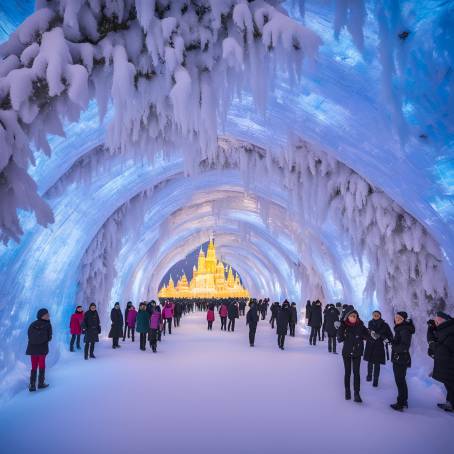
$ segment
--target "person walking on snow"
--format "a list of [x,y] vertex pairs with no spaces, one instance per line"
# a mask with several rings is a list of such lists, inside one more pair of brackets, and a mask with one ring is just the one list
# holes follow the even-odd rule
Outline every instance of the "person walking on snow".
[[408,408],[408,389],[406,381],[406,376],[407,370],[411,365],[411,360],[410,349],[412,336],[415,332],[415,328],[413,322],[408,319],[408,313],[401,311],[396,313],[394,320],[395,321],[394,332],[394,337],[392,341],[392,353],[391,358],[393,366],[394,377],[398,391],[397,402],[389,406],[394,410],[402,412],[404,408]]
[[165,336],[166,324],[167,321],[167,325],[169,334],[172,334],[172,321],[174,314],[174,310],[173,306],[171,302],[167,301],[165,304],[162,314],[164,321],[164,329],[163,331]]
[[310,345],[316,345],[317,333],[320,341],[320,329],[322,325],[322,307],[321,303],[318,299],[317,301],[313,302],[310,311],[309,319],[307,325],[311,327],[310,340]]
[[333,304],[329,304],[328,303],[324,321],[325,325],[325,329],[328,336],[328,351],[337,354],[336,349],[336,341],[337,331],[340,325],[339,319],[340,313],[338,309]]
[[128,338],[131,337],[133,343],[135,340],[135,330],[137,314],[137,311],[134,306],[131,306],[131,307],[128,312],[128,315],[126,320],[127,328],[127,334]]
[[230,331],[234,332],[235,326],[235,322],[236,318],[239,318],[239,312],[238,303],[234,302],[231,302],[228,308],[228,316],[229,320],[228,327],[228,331]]
[[82,323],[82,327],[84,335],[84,341],[85,345],[84,352],[84,357],[87,361],[89,357],[94,359],[96,358],[94,354],[95,343],[99,342],[99,334],[101,333],[101,329],[99,316],[96,309],[96,304],[91,303],[88,311],[84,315],[84,319]]
[[[112,349],[120,348],[119,341],[120,338],[123,333],[123,315],[120,308],[120,303],[116,302],[113,309],[111,311],[111,328],[108,337],[112,339]],[[128,314],[129,316],[129,311]]]
[[[128,301],[124,312],[124,320],[126,321],[128,316],[128,312],[129,310],[132,306],[132,302],[130,301]],[[123,337],[123,343],[126,339],[127,331],[127,326],[125,323]],[[129,339],[129,334],[128,337]]]
[[149,337],[150,345],[154,354],[157,352],[157,342],[159,337],[159,333],[161,324],[161,310],[158,304],[153,312],[150,319],[150,332]]
[[290,318],[289,323],[290,335],[291,337],[295,337],[295,330],[298,318],[297,314],[297,310],[296,303],[292,302],[290,309]]
[[146,351],[146,346],[147,334],[150,328],[150,316],[146,308],[146,304],[142,303],[139,306],[139,310],[137,314],[136,323],[136,330],[139,334],[139,347],[141,351]]
[[280,308],[279,302],[274,302],[271,306],[270,308],[271,314],[270,322],[272,330],[273,328],[274,330],[274,324],[277,319],[277,316],[279,312]]
[[257,326],[259,319],[257,304],[255,299],[251,299],[250,308],[246,316],[246,324],[249,328],[249,337],[250,347],[254,347],[256,331]]
[[436,406],[447,412],[454,412],[454,319],[446,313],[438,311],[434,320],[429,320],[428,327],[427,337],[429,344],[428,354],[434,359],[432,378],[444,384],[447,392],[446,403],[440,403]]
[[70,321],[70,332],[71,336],[70,345],[70,351],[74,353],[74,344],[76,340],[77,349],[80,349],[80,338],[82,331],[81,325],[84,317],[84,313],[82,308],[79,304],[76,308],[75,313],[72,314]]
[[338,341],[343,344],[343,348],[342,353],[345,371],[344,375],[345,399],[350,401],[351,397],[350,381],[352,370],[354,379],[354,401],[358,403],[362,402],[360,395],[360,368],[361,360],[364,350],[364,340],[368,338],[369,334],[367,329],[359,317],[359,313],[355,310],[346,313],[346,318],[342,321],[337,334]]
[[52,326],[51,326],[49,313],[47,309],[43,308],[37,312],[37,319],[31,323],[28,329],[28,342],[26,351],[26,355],[31,356],[31,367],[29,389],[30,393],[36,391],[36,381],[38,370],[39,368],[38,389],[43,389],[48,387],[49,385],[45,383],[45,360],[49,350],[48,345],[52,338]]
[[370,335],[367,340],[364,355],[364,360],[368,362],[368,371],[366,381],[371,382],[373,379],[373,386],[377,388],[378,384],[381,364],[386,364],[385,347],[385,342],[392,342],[393,337],[391,329],[387,323],[382,319],[380,311],[377,310],[372,313],[372,319],[368,322],[368,327]]
[[215,319],[215,317],[214,304],[209,304],[207,312],[207,318],[208,326],[208,330],[212,330],[213,323]]
[[221,321],[221,330],[227,331],[227,324],[228,308],[226,303],[224,302],[223,301],[219,310],[219,313]]
[[277,325],[278,345],[281,350],[284,350],[285,337],[287,334],[290,317],[290,306],[289,301],[285,300],[279,310],[277,317]]

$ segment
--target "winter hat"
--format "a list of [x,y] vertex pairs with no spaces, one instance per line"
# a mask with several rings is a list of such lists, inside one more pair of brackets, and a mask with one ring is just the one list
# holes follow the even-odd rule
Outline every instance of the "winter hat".
[[42,309],[38,310],[37,315],[37,319],[40,320],[44,315],[48,314],[48,310],[45,308],[40,308]]
[[95,303],[91,303],[89,306],[90,309],[93,305],[94,306],[96,307],[96,304]]
[[436,316],[443,319],[447,321],[452,319],[453,318],[446,313],[442,311],[438,311],[436,314]]
[[404,320],[407,320],[408,319],[408,315],[407,312],[403,311],[399,311],[398,313],[397,311],[397,315],[401,316]]
[[359,319],[359,314],[353,307],[352,305],[351,308],[348,310],[347,311],[344,317],[344,320],[347,320],[350,315],[354,313],[356,314]]

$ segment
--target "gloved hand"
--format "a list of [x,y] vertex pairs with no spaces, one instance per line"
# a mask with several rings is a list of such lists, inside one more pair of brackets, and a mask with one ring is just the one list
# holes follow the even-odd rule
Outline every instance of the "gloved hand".
[[334,326],[336,330],[339,329],[340,325],[340,322],[339,321],[335,321],[334,324]]
[[378,340],[380,337],[381,336],[374,331],[371,331],[370,333],[372,338],[375,340]]

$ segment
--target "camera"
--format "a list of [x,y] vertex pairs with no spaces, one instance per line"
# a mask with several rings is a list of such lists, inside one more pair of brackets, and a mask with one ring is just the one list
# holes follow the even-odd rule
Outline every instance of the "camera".
[[433,319],[429,319],[427,322],[427,325],[431,328],[436,328],[436,325],[434,320]]

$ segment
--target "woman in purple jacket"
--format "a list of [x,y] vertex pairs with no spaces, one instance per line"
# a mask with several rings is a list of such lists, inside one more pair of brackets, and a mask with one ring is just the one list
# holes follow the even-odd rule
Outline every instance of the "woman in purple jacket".
[[157,349],[157,345],[158,335],[161,323],[161,311],[159,305],[157,305],[152,314],[150,320],[150,332],[149,336],[150,348],[151,346],[153,352],[156,353]]

